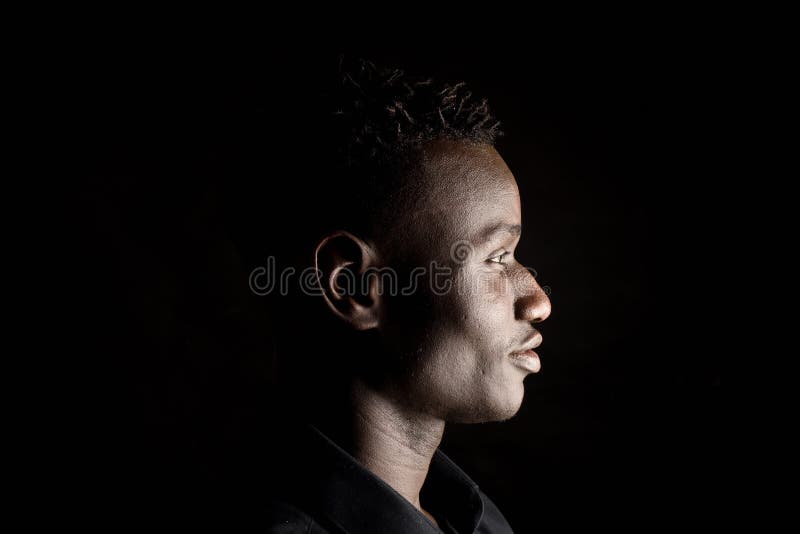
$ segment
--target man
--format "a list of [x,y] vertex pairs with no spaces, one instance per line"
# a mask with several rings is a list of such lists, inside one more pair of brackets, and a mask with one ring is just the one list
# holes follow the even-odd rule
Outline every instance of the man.
[[528,270],[513,255],[521,234],[521,203],[515,178],[494,147],[499,124],[490,114],[485,100],[475,100],[464,84],[442,85],[359,60],[340,64],[334,89],[325,92],[326,124],[314,131],[316,140],[301,187],[307,192],[298,213],[307,232],[292,232],[293,247],[306,252],[306,264],[315,268],[313,280],[298,308],[286,303],[280,314],[285,335],[279,343],[285,388],[309,424],[288,441],[269,510],[270,532],[512,532],[503,515],[477,485],[438,448],[447,422],[472,423],[508,420],[519,410],[524,394],[523,378],[541,369],[535,350],[543,339],[533,325],[548,318],[551,303]]

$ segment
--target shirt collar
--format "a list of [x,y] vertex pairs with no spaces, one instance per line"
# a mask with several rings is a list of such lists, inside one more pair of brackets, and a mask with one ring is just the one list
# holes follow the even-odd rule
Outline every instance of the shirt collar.
[[[388,534],[415,532],[437,534],[442,532],[397,491],[367,469],[314,425],[307,424],[302,430],[303,440],[308,446],[301,459],[304,465],[303,475],[297,478],[299,494],[304,503],[341,531],[354,534],[381,532]],[[439,519],[444,518],[459,532],[474,532],[483,517],[484,504],[477,486],[453,461],[437,448],[434,454],[420,498],[429,512]]]

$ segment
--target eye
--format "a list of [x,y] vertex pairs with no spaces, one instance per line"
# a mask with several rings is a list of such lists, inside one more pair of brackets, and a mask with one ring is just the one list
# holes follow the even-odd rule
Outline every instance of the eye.
[[493,263],[506,264],[507,258],[511,254],[505,251],[501,253],[490,258],[489,259],[488,261]]

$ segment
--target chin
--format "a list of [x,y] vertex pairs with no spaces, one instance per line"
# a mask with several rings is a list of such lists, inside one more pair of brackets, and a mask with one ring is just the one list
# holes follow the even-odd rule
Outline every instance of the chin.
[[506,394],[501,396],[493,396],[487,399],[479,405],[463,410],[447,419],[449,422],[470,424],[507,421],[517,414],[521,406],[524,395],[524,388],[520,391],[514,389],[505,391]]
[[506,404],[496,411],[491,419],[490,419],[483,422],[497,422],[509,420],[519,412],[522,402],[524,396],[520,395],[519,396],[509,400]]

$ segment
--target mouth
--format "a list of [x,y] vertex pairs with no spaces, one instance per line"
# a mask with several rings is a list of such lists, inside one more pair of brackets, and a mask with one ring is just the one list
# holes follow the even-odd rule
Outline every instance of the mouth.
[[533,349],[541,345],[542,341],[542,336],[538,331],[534,330],[525,340],[520,349],[509,354],[509,358],[516,366],[533,373],[537,373],[541,368],[541,363],[539,357]]

